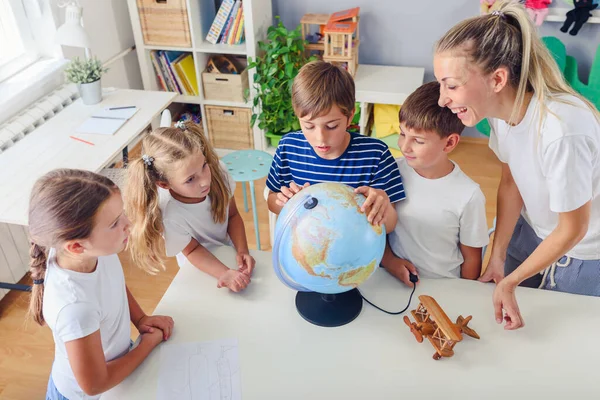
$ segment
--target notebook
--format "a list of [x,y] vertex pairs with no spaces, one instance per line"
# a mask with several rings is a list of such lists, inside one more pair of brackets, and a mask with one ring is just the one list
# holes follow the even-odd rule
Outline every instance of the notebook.
[[111,135],[118,131],[122,125],[124,125],[138,110],[137,106],[133,108],[129,108],[113,109],[107,108],[99,110],[93,113],[91,117],[86,120],[82,125],[77,128],[77,133]]

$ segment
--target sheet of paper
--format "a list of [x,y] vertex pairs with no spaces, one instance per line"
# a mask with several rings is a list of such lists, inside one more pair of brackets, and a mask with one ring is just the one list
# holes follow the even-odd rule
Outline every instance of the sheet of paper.
[[226,339],[217,341],[178,344],[163,344],[161,349],[160,358],[161,357],[158,383],[157,400],[241,400],[241,387],[240,370],[237,339]]
[[117,119],[95,118],[88,118],[82,125],[77,128],[77,133],[98,134],[111,135],[115,133],[126,122],[128,122],[124,119]]

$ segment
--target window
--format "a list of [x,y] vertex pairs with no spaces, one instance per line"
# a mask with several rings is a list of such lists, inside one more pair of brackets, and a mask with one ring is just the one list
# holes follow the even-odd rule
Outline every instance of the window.
[[41,12],[39,0],[0,0],[0,82],[20,71],[37,60],[40,56],[40,50],[36,44],[32,22],[35,18],[39,18]]

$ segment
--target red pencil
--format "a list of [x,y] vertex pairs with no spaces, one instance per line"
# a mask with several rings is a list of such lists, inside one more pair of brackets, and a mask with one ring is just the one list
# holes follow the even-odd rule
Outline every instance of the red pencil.
[[94,143],[84,140],[83,139],[72,136],[69,137],[71,138],[78,141],[91,145],[94,145]]

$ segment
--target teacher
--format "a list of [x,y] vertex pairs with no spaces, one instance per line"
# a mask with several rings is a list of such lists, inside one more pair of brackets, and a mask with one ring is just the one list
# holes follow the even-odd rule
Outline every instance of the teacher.
[[502,172],[497,201],[497,226],[490,260],[480,281],[496,281],[493,299],[497,323],[505,322],[505,329],[517,329],[525,325],[515,297],[515,290],[518,285],[585,295],[600,296],[600,113],[592,104],[577,93],[566,83],[555,61],[538,36],[524,8],[516,3],[506,3],[491,14],[462,21],[445,34],[436,45],[434,57],[434,73],[441,85],[439,105],[451,109],[466,126],[474,126],[486,117],[492,127],[489,145],[502,163]]

